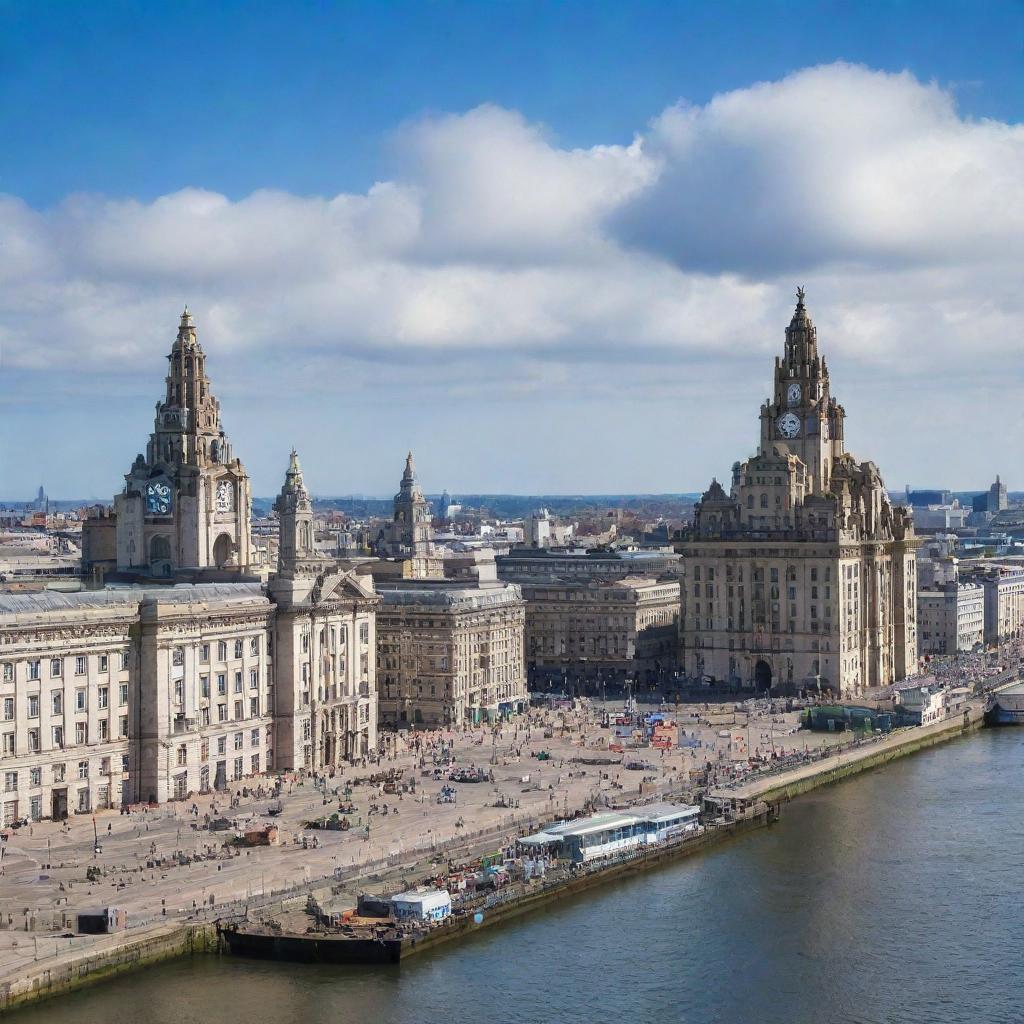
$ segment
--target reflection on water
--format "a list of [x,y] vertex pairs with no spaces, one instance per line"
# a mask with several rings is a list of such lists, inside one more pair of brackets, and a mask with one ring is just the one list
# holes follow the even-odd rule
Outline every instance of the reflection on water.
[[404,1024],[478,1024],[495,1021],[535,1024],[593,1021],[769,1024],[1021,1022],[1024,1000],[1018,982],[1024,925],[1015,897],[1024,835],[1024,729],[993,730],[928,751],[785,806],[781,822],[708,853],[575,899],[393,969],[342,969],[206,958],[158,966],[16,1014],[18,1024],[83,1024],[106,1020],[124,1024],[217,1024],[244,1021]]

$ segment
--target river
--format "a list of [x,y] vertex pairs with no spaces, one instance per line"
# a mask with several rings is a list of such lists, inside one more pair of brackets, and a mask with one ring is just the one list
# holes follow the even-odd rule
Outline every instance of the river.
[[391,969],[344,969],[206,958],[161,965],[16,1013],[17,1024],[175,1024],[273,1021],[277,1024],[486,1024],[563,1024],[567,1022],[779,1024],[1019,1023],[1024,1017],[1024,988],[1020,982],[1024,927],[1015,887],[1024,869],[1024,729],[988,730],[908,758],[785,805],[781,822],[684,861],[574,899]]

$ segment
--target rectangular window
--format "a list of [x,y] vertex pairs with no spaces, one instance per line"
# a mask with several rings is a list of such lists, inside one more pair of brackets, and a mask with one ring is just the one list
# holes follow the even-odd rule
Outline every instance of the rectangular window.
[[234,749],[239,750],[243,749],[243,732],[238,732],[234,734],[233,741]]
[[243,655],[243,641],[240,639],[236,639],[234,643],[234,658],[241,658]]
[[78,775],[79,779],[88,779],[89,775],[89,761],[80,761],[78,764]]
[[108,707],[109,699],[109,692],[108,687],[104,686],[98,688],[97,692],[98,708],[105,709]]
[[181,679],[177,679],[174,684],[174,700],[176,704],[181,705],[184,701],[184,681]]
[[187,765],[187,746],[184,744],[180,744],[177,749],[177,766],[183,766]]
[[222,703],[218,705],[218,722],[225,722],[227,719],[227,705]]
[[259,713],[259,701],[257,697],[252,697],[250,700],[250,717],[258,717]]
[[200,661],[204,663],[209,663],[210,647],[208,643],[201,644],[200,653]]
[[258,656],[259,652],[259,636],[255,636],[250,639],[250,654],[253,656]]
[[359,636],[360,642],[365,644],[369,642],[369,627],[368,623],[364,621],[365,622],[360,623],[359,632]]
[[119,684],[119,706],[126,706],[128,702],[128,684]]
[[122,670],[128,670],[130,666],[130,650],[124,650],[121,655],[121,666]]
[[2,739],[2,750],[4,755],[14,754],[16,752],[15,741],[15,733],[10,732],[8,733],[4,733]]
[[18,772],[5,772],[4,779],[4,787],[6,792],[15,792],[18,788]]
[[27,731],[28,748],[30,752],[39,752],[40,748],[39,730],[34,728]]
[[50,671],[51,677],[61,677],[62,673],[62,659],[52,659],[50,665]]
[[257,689],[259,684],[259,673],[257,669],[251,669],[249,673],[249,685],[250,689]]
[[98,721],[98,738],[100,742],[107,742],[109,738],[109,727],[108,720],[104,718]]
[[13,663],[3,663],[2,676],[4,682],[14,682],[14,667]]
[[125,739],[128,735],[128,716],[120,716],[119,723],[119,736]]
[[227,643],[224,641],[219,641],[218,644],[218,659],[222,661],[226,660],[227,656]]
[[200,760],[204,762],[209,759],[209,742],[206,738],[201,741],[200,752]]
[[65,781],[65,770],[66,766],[63,763],[53,764],[52,770],[53,782],[58,783]]
[[107,673],[109,665],[107,655],[100,655],[98,661],[99,673]]
[[251,774],[257,774],[260,772],[260,758],[259,754],[253,754],[251,757]]
[[250,742],[251,746],[258,747],[260,744],[260,728],[255,728],[251,730],[250,737]]
[[226,737],[222,736],[217,738],[217,753],[221,755],[226,753]]
[[39,766],[34,768],[30,769],[30,786],[34,787],[38,787],[42,785],[42,770]]
[[243,702],[240,700],[236,700],[234,703],[234,717],[237,721],[243,717]]
[[54,726],[52,729],[52,740],[54,748],[58,749],[62,749],[64,745],[64,732],[62,726]]
[[238,757],[234,759],[234,778],[239,779],[243,777],[243,773],[244,757]]
[[218,695],[225,695],[227,691],[226,673],[217,673],[217,691]]
[[234,692],[237,694],[242,692],[243,686],[243,676],[241,671],[236,671],[234,675]]
[[88,723],[84,722],[77,722],[75,726],[76,734],[76,743],[80,745],[88,743]]
[[200,692],[202,698],[210,698],[210,679],[208,675],[202,675],[200,678]]
[[87,689],[81,688],[76,691],[76,711],[83,711],[87,710]]
[[31,680],[38,680],[40,677],[40,662],[37,660],[28,662],[28,678]]
[[12,697],[5,697],[3,700],[3,715],[5,721],[12,721],[15,717],[15,699]]
[[87,661],[85,656],[76,656],[75,661],[75,675],[82,675],[86,674],[87,666]]

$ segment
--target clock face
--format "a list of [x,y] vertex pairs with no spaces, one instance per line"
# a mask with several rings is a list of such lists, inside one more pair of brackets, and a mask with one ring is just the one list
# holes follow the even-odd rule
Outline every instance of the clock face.
[[793,412],[788,412],[777,419],[777,427],[780,435],[785,438],[794,438],[799,434],[800,428],[800,420]]
[[789,405],[795,405],[799,403],[801,399],[801,387],[797,382],[789,385],[787,392],[787,401]]
[[233,507],[233,490],[230,481],[222,480],[217,484],[215,501],[217,511],[222,512],[230,512]]
[[162,480],[156,480],[148,483],[145,490],[146,510],[150,515],[166,515],[170,513],[171,507],[171,489],[168,483]]

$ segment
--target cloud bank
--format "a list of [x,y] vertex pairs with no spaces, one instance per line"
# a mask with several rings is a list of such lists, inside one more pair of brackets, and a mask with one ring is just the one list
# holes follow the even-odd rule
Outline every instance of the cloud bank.
[[[111,369],[152,382],[153,399],[181,305],[189,302],[209,353],[215,386],[234,367],[280,358],[281,385],[326,396],[386,380],[396,401],[428,392],[455,401],[522,396],[550,403],[551,427],[578,402],[618,400],[638,412],[637,434],[654,428],[642,411],[652,397],[679,402],[680,434],[689,426],[687,405],[709,395],[752,422],[749,398],[768,386],[767,354],[779,349],[795,283],[805,284],[823,348],[850,380],[833,384],[840,395],[875,378],[917,382],[905,396],[907,414],[924,423],[944,380],[955,411],[960,388],[985,388],[991,366],[1018,381],[1022,301],[1018,269],[1024,249],[1024,127],[962,118],[952,93],[913,77],[835,63],[717,96],[703,107],[682,102],[656,115],[630,142],[570,150],[515,111],[489,106],[398,126],[393,137],[394,174],[361,194],[313,197],[264,190],[236,200],[192,186],[149,202],[90,195],[74,195],[49,210],[34,210],[15,196],[0,196],[0,342],[4,367],[44,392],[55,366],[97,383]],[[733,407],[727,382],[739,378],[744,405]],[[720,468],[746,451],[713,451]],[[701,482],[671,478],[665,471],[664,490]]]

